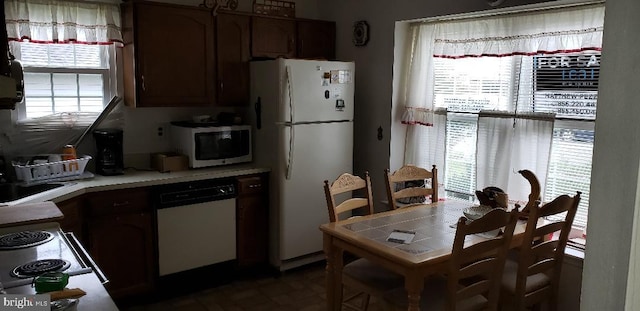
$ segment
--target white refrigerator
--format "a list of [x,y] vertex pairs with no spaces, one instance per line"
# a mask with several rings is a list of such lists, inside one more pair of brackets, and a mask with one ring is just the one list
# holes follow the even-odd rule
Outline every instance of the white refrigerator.
[[334,181],[343,172],[352,172],[353,152],[353,128],[355,63],[348,62],[284,59],[251,62],[251,91],[254,146],[254,162],[258,165],[270,167],[270,263],[282,271],[323,259],[321,224],[329,222],[327,207],[323,189],[324,180]]

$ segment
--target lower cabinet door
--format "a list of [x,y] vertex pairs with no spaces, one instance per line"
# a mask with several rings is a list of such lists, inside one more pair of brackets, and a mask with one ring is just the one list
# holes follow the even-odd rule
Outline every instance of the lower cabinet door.
[[238,266],[251,266],[266,263],[268,258],[268,208],[265,197],[262,195],[240,197],[237,202],[238,226]]
[[115,299],[130,297],[136,295],[150,293],[153,288],[155,268],[154,252],[152,243],[153,239],[152,218],[148,212],[136,213],[102,216],[104,217],[91,219],[88,224],[88,231],[90,254],[110,281],[105,285],[111,296]]

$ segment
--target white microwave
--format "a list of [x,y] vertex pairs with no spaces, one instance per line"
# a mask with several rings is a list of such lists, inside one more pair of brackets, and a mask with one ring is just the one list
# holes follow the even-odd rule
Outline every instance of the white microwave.
[[189,160],[189,167],[196,168],[225,165],[247,162],[252,162],[251,125],[236,125],[222,126],[209,123],[183,122],[172,122],[171,134],[172,140],[172,144],[176,151],[187,156]]

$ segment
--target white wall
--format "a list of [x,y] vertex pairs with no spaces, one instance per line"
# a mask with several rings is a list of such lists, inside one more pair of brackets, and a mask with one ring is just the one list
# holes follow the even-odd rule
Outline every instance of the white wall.
[[[582,310],[640,310],[638,293],[632,290],[638,286],[638,269],[631,270],[629,288],[627,284],[630,263],[635,266],[638,259],[637,254],[631,252],[631,243],[638,243],[636,217],[638,206],[638,188],[640,149],[638,114],[640,116],[640,87],[639,64],[637,57],[640,46],[637,33],[640,28],[640,3],[636,0],[606,1],[604,35],[595,136],[588,228],[588,235],[583,282]],[[625,303],[625,297],[631,298]]]

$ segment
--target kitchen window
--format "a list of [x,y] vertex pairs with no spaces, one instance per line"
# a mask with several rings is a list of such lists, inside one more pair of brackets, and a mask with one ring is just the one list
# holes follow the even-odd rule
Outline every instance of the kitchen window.
[[[478,187],[476,174],[479,115],[481,111],[547,112],[555,115],[552,134],[543,200],[548,201],[562,194],[575,194],[575,190],[582,192],[580,207],[574,223],[575,228],[586,227],[597,96],[597,83],[600,59],[599,53],[583,52],[583,53],[527,56],[493,57],[453,59],[440,58],[434,60],[434,93],[435,107],[446,109],[446,147],[444,184],[448,196],[473,201],[475,190],[488,185]],[[567,85],[568,80],[561,77],[569,72],[582,72],[581,77],[573,80],[575,85]],[[589,79],[585,79],[585,70],[589,71]],[[578,60],[591,59],[588,64]],[[551,64],[542,60],[555,59]],[[517,117],[508,122],[518,123]],[[531,132],[531,134],[544,135],[544,133]],[[538,178],[545,177],[537,171]],[[518,95],[512,95],[517,87]]]
[[18,123],[39,123],[69,127],[89,125],[96,118],[103,108],[115,94],[115,45],[122,45],[122,36],[120,30],[120,8],[117,4],[56,0],[49,1],[27,0],[4,0],[5,22],[12,55],[21,62],[24,69],[24,102],[18,105]]
[[4,0],[5,21],[10,53],[23,65],[24,89],[23,102],[16,104],[16,109],[11,113],[12,125],[5,124],[3,130],[9,143],[4,145],[4,153],[18,155],[60,152],[60,145],[75,141],[90,124],[96,119],[116,93],[116,48],[122,46],[120,5],[113,3],[55,0],[46,1],[36,0]]
[[406,108],[401,122],[407,125],[405,162],[427,167],[436,164],[440,169],[439,174],[448,198],[475,200],[475,190],[490,186],[498,186],[507,192],[512,203],[526,203],[530,191],[529,184],[516,171],[527,168],[535,173],[542,185],[542,201],[547,202],[562,194],[575,195],[576,191],[582,192],[582,198],[574,224],[577,233],[586,226],[588,213],[590,181],[604,6],[591,4],[519,13],[507,13],[483,17],[416,23],[410,24],[404,76],[401,82],[401,100]]
[[55,115],[66,115],[78,119],[79,125],[85,125],[95,119],[102,109],[115,94],[115,79],[114,75],[115,49],[112,45],[54,44],[38,44],[27,42],[11,42],[11,48],[16,58],[20,60],[24,69],[24,77],[25,93],[23,105],[17,105],[19,121]]

